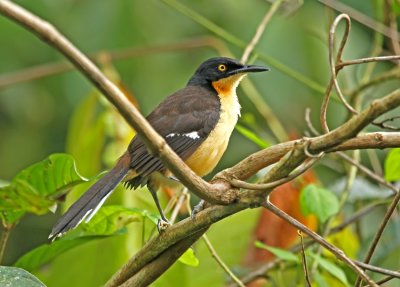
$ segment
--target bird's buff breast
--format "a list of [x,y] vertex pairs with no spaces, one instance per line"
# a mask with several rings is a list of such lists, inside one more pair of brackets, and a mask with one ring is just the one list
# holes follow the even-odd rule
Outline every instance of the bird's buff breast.
[[221,103],[221,112],[219,121],[206,139],[194,153],[186,160],[186,164],[199,176],[203,176],[211,172],[215,167],[221,158],[226,149],[232,132],[240,115],[240,105],[234,88],[232,92],[221,94],[219,95]]

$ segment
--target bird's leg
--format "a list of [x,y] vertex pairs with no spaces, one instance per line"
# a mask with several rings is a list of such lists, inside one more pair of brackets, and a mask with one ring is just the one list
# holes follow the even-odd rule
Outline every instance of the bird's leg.
[[150,192],[153,198],[159,212],[161,216],[161,219],[158,220],[157,227],[158,231],[161,232],[167,228],[170,224],[164,213],[163,209],[162,209],[157,196],[157,190],[150,180],[147,185],[148,189]]
[[194,219],[195,215],[202,210],[203,210],[205,203],[205,202],[206,201],[202,200],[195,206],[194,207],[191,214],[191,219]]

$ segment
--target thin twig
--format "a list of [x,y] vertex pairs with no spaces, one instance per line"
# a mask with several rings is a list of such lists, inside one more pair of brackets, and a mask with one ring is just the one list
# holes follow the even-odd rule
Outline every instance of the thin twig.
[[390,201],[386,200],[373,203],[359,210],[351,216],[346,219],[338,225],[333,227],[331,230],[330,234],[336,233],[339,232],[347,227],[351,224],[357,221],[366,215],[370,213],[380,206],[385,205],[391,202],[392,201]]
[[[329,102],[331,94],[332,87],[334,86],[337,92],[340,99],[346,108],[353,113],[357,112],[348,104],[343,95],[339,86],[337,79],[337,74],[339,70],[336,65],[342,61],[342,55],[345,45],[347,41],[350,29],[351,21],[348,15],[344,14],[339,14],[341,15],[337,16],[331,26],[329,34],[329,61],[331,73],[331,78],[327,88],[325,94],[321,107],[320,118],[321,125],[324,132],[326,134],[329,130],[326,119],[326,115]],[[342,19],[346,20],[345,32],[342,38],[335,61],[334,58],[334,38],[337,26]]]
[[[205,243],[211,254],[211,255],[221,267],[227,274],[237,285],[241,287],[245,287],[245,286],[241,280],[234,274],[224,262],[218,254],[209,240],[206,234],[202,234],[202,238]],[[186,203],[189,214],[191,214],[192,210],[190,204],[190,194],[187,193],[186,199]]]
[[355,166],[361,171],[369,177],[374,180],[386,187],[392,190],[394,194],[397,193],[397,189],[394,185],[387,181],[381,176],[375,173],[371,170],[369,169],[365,166],[356,161],[355,161],[345,153],[343,152],[336,152],[336,156],[337,155],[346,161]]
[[[351,26],[351,22],[350,17],[346,14],[339,14],[335,19],[331,27],[329,34],[329,60],[332,78],[334,83],[334,85],[340,99],[346,108],[352,113],[357,114],[357,111],[346,101],[338,83],[336,75],[341,68],[339,65],[342,61],[342,56],[344,48],[348,39],[349,34]],[[343,18],[346,24],[345,31],[340,44],[336,58],[336,61],[334,61],[334,42],[335,37],[336,29],[338,25]]]
[[[398,31],[397,18],[397,14],[393,8],[392,7],[393,1],[389,0],[386,0],[385,2],[387,10],[388,13],[385,13],[388,18],[390,32],[391,38],[390,36],[390,41],[394,54],[400,55],[400,46],[399,41],[400,39]],[[399,67],[400,63],[398,60],[397,64]]]
[[[275,115],[271,109],[266,103],[263,98],[252,83],[247,80],[242,84],[242,88],[245,92],[247,96],[253,103],[257,110],[265,120],[266,124],[270,127],[272,132],[276,136],[279,141],[283,141],[287,139],[287,134],[285,130],[279,120]],[[268,23],[283,1],[279,0],[275,1],[267,12],[261,22],[258,26],[254,36],[253,37],[246,47],[240,60],[243,64],[247,62],[250,55],[259,41]],[[257,54],[253,55],[257,57]]]
[[[378,284],[380,285],[378,286],[384,286],[381,284],[383,284],[395,278],[394,276],[388,276],[376,282]],[[370,285],[365,285],[362,287],[367,287]]]
[[400,55],[391,55],[389,56],[384,56],[374,57],[362,58],[354,60],[350,60],[338,63],[336,67],[337,70],[339,70],[344,67],[347,66],[361,64],[373,62],[390,61],[400,60]]
[[387,122],[392,122],[398,119],[400,119],[400,116],[396,116],[380,121],[375,121],[371,124],[375,124],[373,125],[378,126],[384,129],[388,129],[391,130],[396,131],[400,130],[400,127],[396,127],[388,125]]
[[306,258],[304,245],[302,232],[299,230],[298,229],[298,234],[300,238],[301,250],[301,255],[303,268],[304,274],[306,281],[307,285],[310,287],[312,286],[308,271],[307,265],[307,261]]
[[392,36],[392,32],[391,34],[390,28],[379,22],[361,13],[357,10],[351,7],[346,5],[339,1],[331,0],[320,0],[318,1],[342,13],[350,14],[353,19],[369,28],[378,32],[384,35],[389,38],[393,37]]
[[[209,47],[217,51],[221,55],[226,54],[226,50],[227,50],[222,41],[217,38],[207,36],[209,37],[202,37],[184,40],[179,42],[150,46],[132,47],[109,51],[100,51],[89,54],[89,58],[94,61],[102,54],[107,53],[110,59],[114,61],[160,53],[165,53],[186,50],[197,49]],[[69,62],[59,61],[57,62],[47,63],[0,75],[0,88],[45,77],[73,70],[76,68]]]
[[228,276],[232,278],[232,279],[237,285],[241,287],[245,287],[245,285],[240,280],[229,268],[223,261],[213,247],[207,236],[207,235],[204,234],[202,237],[204,241],[212,256],[221,267],[227,274]]
[[272,182],[266,183],[250,183],[236,179],[232,178],[230,182],[231,182],[232,186],[239,188],[254,190],[260,190],[262,191],[272,189],[276,187],[292,180],[302,174],[313,166],[322,156],[322,154],[318,157],[316,157],[312,158],[294,171],[288,176],[284,178]]
[[258,26],[254,35],[252,39],[246,47],[244,51],[240,61],[243,63],[246,63],[251,53],[252,52],[259,41],[268,23],[281,4],[282,4],[283,0],[277,0],[272,4],[270,8],[265,15],[261,22]]
[[355,264],[356,264],[360,267],[373,272],[391,276],[395,278],[400,278],[400,272],[387,269],[364,263],[365,262],[362,262],[354,260]]
[[[364,260],[364,263],[368,264],[370,261],[375,251],[379,241],[394,211],[395,211],[397,206],[400,201],[400,191],[397,191],[397,193],[394,198],[387,211],[381,223],[369,248],[366,256]],[[361,280],[363,280],[359,277],[358,276],[355,286],[358,287],[361,285]]]
[[[353,186],[358,170],[356,166],[352,165],[347,172],[346,181],[343,191],[340,196],[339,200],[339,204],[337,212],[328,218],[328,220],[324,223],[322,229],[321,227],[322,232],[321,233],[324,238],[328,236],[330,232],[332,224],[335,218],[343,209],[348,198],[350,194],[351,188]],[[354,150],[351,158],[354,162],[358,162],[360,154],[360,150]],[[315,260],[312,269],[312,275],[316,271],[319,264],[319,260]],[[320,246],[316,252],[316,256],[320,256],[322,252],[322,246]]]
[[306,108],[305,111],[305,121],[309,130],[312,132],[313,136],[317,136],[321,134],[316,130],[316,129],[312,123],[311,118],[311,110],[310,108]]
[[185,187],[184,187],[179,197],[173,210],[169,221],[172,225],[174,223],[176,219],[178,214],[186,200],[187,197],[188,199],[188,189]]
[[345,263],[351,268],[360,276],[370,284],[370,286],[377,287],[379,286],[359,267],[348,257],[346,256],[344,252],[328,242],[322,237],[308,228],[304,225],[284,212],[274,205],[268,200],[262,205],[266,208],[272,212],[276,215],[282,218],[287,222],[303,232],[313,239],[319,244],[328,250],[333,254],[339,259]]
[[396,67],[386,72],[380,74],[368,81],[364,81],[356,88],[350,92],[347,94],[349,94],[349,98],[351,102],[355,102],[360,94],[362,92],[367,89],[373,86],[382,84],[383,83],[390,80],[399,79],[400,77],[400,67]]
[[0,242],[0,265],[1,265],[3,261],[6,248],[7,243],[11,232],[14,226],[15,225],[9,225],[7,226],[3,226],[2,235],[1,233]]

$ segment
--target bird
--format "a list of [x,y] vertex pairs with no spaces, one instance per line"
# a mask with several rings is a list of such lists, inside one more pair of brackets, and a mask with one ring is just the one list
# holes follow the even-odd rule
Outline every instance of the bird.
[[[185,87],[175,92],[159,104],[146,118],[150,124],[164,139],[172,149],[198,176],[204,176],[210,173],[220,160],[227,147],[231,135],[240,115],[241,107],[235,90],[247,73],[269,71],[267,67],[256,65],[248,65],[227,57],[214,57],[203,62],[196,70]],[[66,212],[54,225],[49,236],[53,240],[63,235],[68,231],[75,228],[83,221],[88,222],[92,218],[119,183],[123,181],[128,188],[134,189],[146,185],[154,200],[161,217],[158,226],[168,226],[168,221],[161,207],[156,193],[160,184],[158,179],[161,175],[167,177],[174,178],[172,174],[166,169],[160,159],[151,155],[139,135],[135,135],[131,141],[127,149],[116,163],[114,167],[86,191]]]

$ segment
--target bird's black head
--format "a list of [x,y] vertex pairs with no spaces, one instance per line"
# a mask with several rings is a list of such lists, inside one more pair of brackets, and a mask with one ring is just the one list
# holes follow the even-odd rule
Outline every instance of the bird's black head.
[[210,85],[214,82],[227,78],[238,75],[242,75],[251,72],[259,72],[268,71],[269,69],[265,67],[261,66],[253,65],[249,65],[243,64],[236,60],[224,57],[214,57],[216,58],[211,58],[202,63],[196,71],[190,80],[188,85]]

